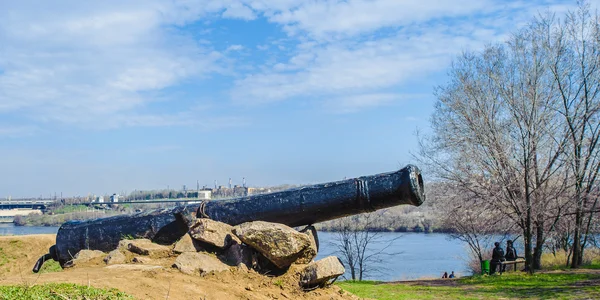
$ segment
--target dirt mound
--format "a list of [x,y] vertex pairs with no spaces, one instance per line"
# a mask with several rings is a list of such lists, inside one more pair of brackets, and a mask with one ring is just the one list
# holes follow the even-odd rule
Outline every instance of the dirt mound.
[[325,299],[356,299],[358,298],[334,286],[306,292],[298,286],[298,271],[293,266],[284,276],[272,277],[261,275],[251,270],[246,271],[233,268],[229,271],[198,276],[186,275],[171,267],[173,262],[168,259],[155,260],[148,264],[107,265],[99,259],[78,265],[73,268],[55,272],[33,274],[31,269],[39,257],[47,252],[49,247],[55,243],[55,235],[30,235],[26,236],[0,236],[0,285],[29,285],[53,282],[67,282],[103,288],[115,288],[132,295],[138,299]]

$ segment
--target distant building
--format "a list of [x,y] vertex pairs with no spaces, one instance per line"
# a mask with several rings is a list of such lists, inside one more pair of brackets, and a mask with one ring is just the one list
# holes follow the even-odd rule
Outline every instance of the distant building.
[[212,197],[212,192],[209,188],[209,190],[202,190],[198,191],[198,199],[205,200],[210,200]]
[[261,194],[270,193],[272,192],[271,189],[265,188],[247,188],[247,195],[252,195]]
[[120,196],[117,194],[113,194],[113,196],[112,194],[110,198],[111,202],[112,203],[118,203],[119,201]]
[[104,203],[104,197],[102,196],[97,196],[95,200],[96,203]]

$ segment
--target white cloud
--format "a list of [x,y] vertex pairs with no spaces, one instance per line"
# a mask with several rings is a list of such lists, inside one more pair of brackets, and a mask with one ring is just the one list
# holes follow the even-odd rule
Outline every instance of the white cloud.
[[[237,101],[248,103],[264,103],[288,99],[300,96],[335,95],[371,92],[399,85],[407,80],[445,68],[456,50],[470,45],[477,46],[477,42],[464,37],[439,32],[419,35],[414,32],[403,32],[396,36],[359,43],[348,42],[331,44],[309,50],[304,50],[284,63],[280,63],[271,70],[258,74],[253,74],[236,82],[232,95]],[[287,72],[290,70],[299,70],[296,72]]]
[[461,1],[460,5],[452,1],[440,0],[421,1],[417,0],[406,0],[402,1],[394,0],[357,0],[353,1],[306,1],[302,5],[274,12],[269,20],[282,24],[285,24],[290,32],[303,31],[318,39],[329,39],[338,35],[344,37],[377,30],[383,27],[399,27],[418,22],[425,22],[438,17],[453,17],[462,16],[486,10],[492,2],[488,0],[473,0]]
[[227,48],[226,51],[239,51],[245,48],[244,47],[244,46],[237,44],[233,45],[232,45]]
[[[220,65],[223,55],[211,49],[208,45],[200,46],[194,39],[175,30],[171,25],[184,24],[201,18],[205,15],[225,9],[224,3],[198,3],[166,2],[157,1],[106,1],[96,2],[64,1],[59,3],[19,1],[3,3],[0,12],[0,84],[0,114],[17,114],[39,122],[57,122],[67,123],[86,122],[109,115],[134,116],[135,110],[155,101],[150,92],[174,86],[192,78],[199,78],[223,71]],[[129,125],[150,123],[142,120],[119,123]]]
[[374,94],[361,94],[329,99],[324,102],[325,109],[332,112],[341,114],[358,112],[365,109],[377,106],[387,105],[403,98],[402,95],[387,93],[378,93]]
[[254,13],[250,8],[246,6],[241,3],[236,2],[232,2],[232,3],[228,5],[225,11],[223,12],[222,16],[226,18],[232,18],[246,20],[254,20],[256,17]]
[[[566,6],[551,0],[539,3],[516,1],[508,2],[487,0],[462,1],[459,6],[454,2],[442,0],[430,1],[357,0],[353,1],[281,1],[276,8],[266,6],[266,1],[250,2],[254,10],[263,12],[270,21],[281,25],[295,43],[287,43],[285,47],[276,42],[281,51],[287,55],[275,61],[269,61],[260,71],[236,80],[231,96],[237,102],[250,104],[265,103],[293,99],[299,97],[315,97],[319,99],[352,99],[349,109],[343,101],[338,109],[343,112],[356,111],[359,106],[366,108],[384,104],[382,91],[400,88],[405,84],[445,70],[454,56],[464,50],[475,50],[490,42],[501,41],[512,30],[547,8],[563,11]],[[325,101],[328,106],[333,101]]]
[[[562,10],[569,6],[549,0],[544,4],[517,1],[467,0],[458,5],[452,1],[382,0],[324,1],[278,0],[233,0],[203,1],[199,0],[65,1],[56,3],[23,0],[3,2],[0,11],[0,114],[18,114],[39,122],[83,123],[108,116],[129,116],[133,120],[116,122],[122,126],[144,126],[148,124],[177,124],[178,111],[162,117],[137,112],[155,100],[151,93],[195,79],[199,80],[215,73],[237,76],[231,94],[235,101],[247,103],[265,103],[305,96],[357,99],[364,95],[380,95],[383,90],[401,85],[409,80],[444,69],[453,55],[464,48],[477,46],[506,34],[507,28],[530,18],[534,12],[548,6]],[[276,52],[261,66],[233,62],[227,55],[231,52],[255,47],[251,45],[233,44],[220,54],[210,44],[175,29],[194,22],[207,24],[215,16],[248,20],[264,17],[289,35],[256,48]],[[210,28],[198,28],[198,32],[205,32]],[[237,68],[238,73],[233,75],[232,68]]]

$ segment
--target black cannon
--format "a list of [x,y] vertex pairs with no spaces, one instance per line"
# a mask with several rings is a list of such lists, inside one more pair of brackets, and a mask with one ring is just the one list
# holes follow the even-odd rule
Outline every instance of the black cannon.
[[308,225],[347,216],[404,204],[419,206],[425,200],[422,177],[420,171],[416,166],[409,165],[399,171],[297,188],[275,193],[264,194],[226,200],[206,200],[196,204],[190,204],[167,209],[156,210],[130,215],[123,215],[84,221],[70,221],[63,224],[58,231],[55,244],[49,249],[49,253],[41,257],[32,271],[37,272],[45,260],[54,259],[64,266],[77,253],[83,249],[110,251],[117,248],[119,241],[125,237],[146,238],[160,244],[172,244],[188,232],[188,225],[196,218],[207,218],[233,225],[256,220],[280,223],[290,226]]

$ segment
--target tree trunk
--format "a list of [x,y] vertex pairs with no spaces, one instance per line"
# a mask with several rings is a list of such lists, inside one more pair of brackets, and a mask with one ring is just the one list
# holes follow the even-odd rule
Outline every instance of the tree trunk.
[[531,220],[531,209],[529,208],[526,213],[526,217],[525,224],[524,233],[525,261],[526,259],[525,266],[525,270],[532,274],[534,270],[533,267],[532,243]]
[[[538,225],[536,229],[536,246],[534,250],[533,259],[533,267],[536,271],[541,269],[541,257],[543,252],[544,236],[544,230],[543,226],[544,224],[543,219],[541,219],[538,224]],[[541,215],[540,218],[544,218]]]
[[573,239],[573,248],[572,255],[571,268],[578,268],[580,265],[580,259],[582,251],[581,252],[580,246],[581,246],[580,242],[581,238],[580,236],[581,232],[580,233],[581,223],[581,211],[578,204],[576,209],[575,218],[575,225]]

